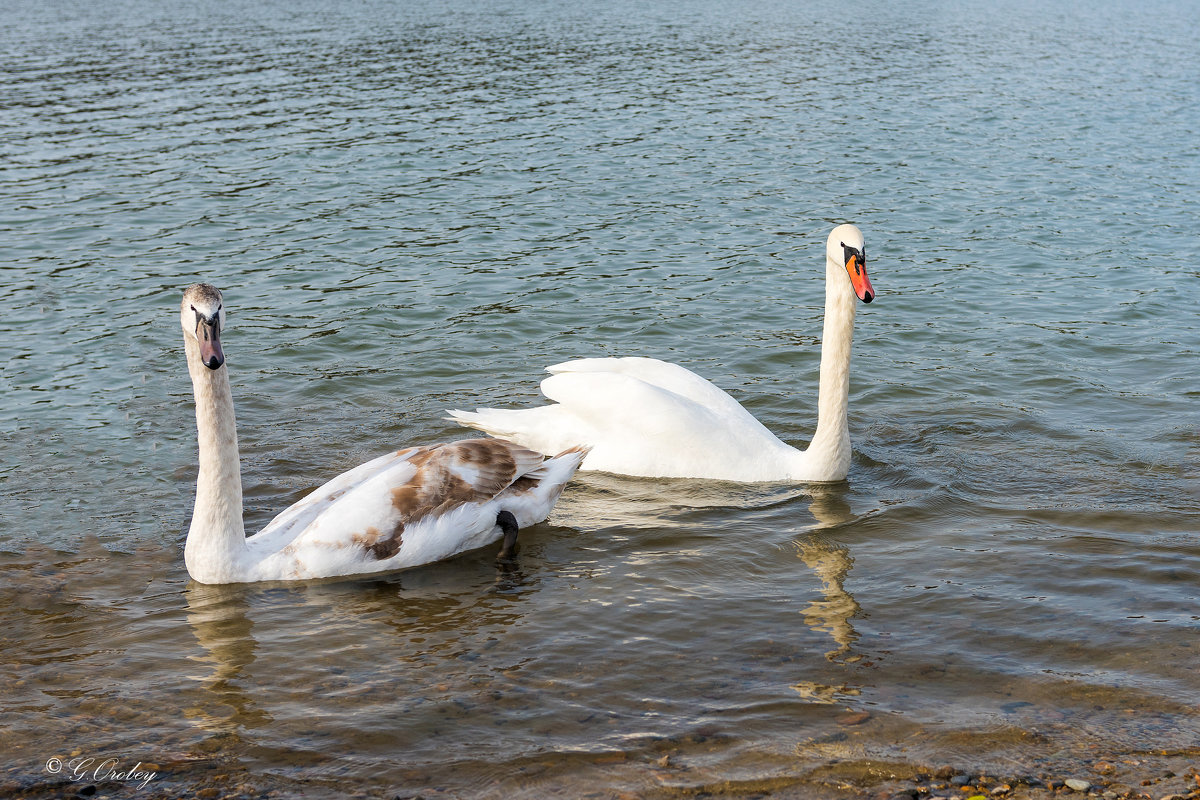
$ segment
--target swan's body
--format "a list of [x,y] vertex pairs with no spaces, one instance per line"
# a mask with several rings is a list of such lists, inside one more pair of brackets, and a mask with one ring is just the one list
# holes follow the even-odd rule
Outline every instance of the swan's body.
[[517,529],[544,520],[585,454],[577,449],[552,458],[507,442],[481,438],[390,452],[334,478],[278,515],[259,533],[247,539],[243,525],[239,455],[231,389],[220,341],[225,318],[221,295],[215,287],[199,283],[185,291],[181,312],[186,354],[195,396],[199,447],[199,467],[195,508],[185,547],[185,563],[192,578],[204,584],[308,579],[392,571],[440,560],[505,537],[505,552],[509,551]]
[[479,409],[475,412],[450,411],[452,420],[545,454],[571,447],[591,448],[580,468],[638,476],[705,478],[747,482],[780,481],[837,481],[847,477],[851,456],[847,414],[850,356],[857,299],[870,303],[875,294],[865,269],[865,251],[861,232],[853,224],[835,227],[827,242],[825,318],[821,360],[817,429],[807,450],[799,450],[781,441],[724,391],[684,367],[650,358],[606,358],[573,360],[547,368],[552,375],[541,383],[542,393],[555,404],[520,410]]

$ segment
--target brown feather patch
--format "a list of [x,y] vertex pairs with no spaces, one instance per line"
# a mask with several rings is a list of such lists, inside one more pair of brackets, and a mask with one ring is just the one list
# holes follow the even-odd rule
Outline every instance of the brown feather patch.
[[407,522],[432,514],[444,512],[468,503],[487,502],[510,486],[526,472],[539,466],[543,459],[541,455],[498,440],[467,440],[436,446],[418,448],[409,460],[417,469],[411,480],[405,485],[392,490],[392,504]]
[[401,548],[403,541],[402,536],[404,529],[404,525],[401,521],[389,535],[383,537],[376,527],[368,527],[364,533],[353,536],[352,540],[364,549],[377,560],[385,560],[395,555]]
[[513,482],[509,488],[509,492],[517,494],[524,494],[532,491],[540,485],[540,480],[526,476],[522,476]]
[[415,467],[415,473],[407,483],[391,490],[391,502],[400,518],[394,530],[386,534],[372,527],[354,538],[354,542],[379,561],[390,558],[401,549],[405,527],[427,516],[443,514],[466,504],[487,502],[510,486],[520,493],[530,491],[538,485],[539,479],[521,477],[542,464],[544,457],[540,454],[499,440],[473,439],[440,445],[416,447],[398,451],[398,455],[411,453],[407,461]]

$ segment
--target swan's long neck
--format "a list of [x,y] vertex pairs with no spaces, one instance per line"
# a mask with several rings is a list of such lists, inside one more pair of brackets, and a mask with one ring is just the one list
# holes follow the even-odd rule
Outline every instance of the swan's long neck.
[[233,403],[227,368],[209,369],[200,362],[199,347],[193,339],[185,336],[185,348],[194,391],[199,449],[199,468],[194,512],[185,547],[185,563],[191,576],[202,583],[223,583],[231,580],[247,554],[242,513],[242,494],[239,452]]
[[848,404],[851,350],[856,309],[856,297],[851,289],[843,266],[827,258],[826,299],[821,355],[817,429],[809,446],[803,454],[805,480],[843,480],[850,469],[851,451],[847,412]]

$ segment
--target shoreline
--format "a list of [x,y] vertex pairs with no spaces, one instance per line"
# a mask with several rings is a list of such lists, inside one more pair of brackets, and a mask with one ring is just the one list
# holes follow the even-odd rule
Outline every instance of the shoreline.
[[[599,800],[666,800],[670,798],[777,798],[781,800],[1094,800],[1200,800],[1200,747],[1165,752],[1112,754],[1088,764],[1048,762],[1039,770],[983,772],[946,764],[931,769],[910,764],[873,761],[835,761],[795,774],[746,779],[702,779],[703,772],[676,765],[669,754],[656,759],[630,759],[621,753],[595,755],[564,770],[554,768],[552,758],[545,773],[516,768],[506,779],[468,789],[415,771],[413,785],[382,786],[326,774],[312,776],[271,774],[268,768],[253,769],[232,756],[178,755],[173,759],[139,763],[142,773],[99,781],[41,774],[10,768],[0,778],[0,799],[42,800],[67,797],[155,800],[185,796],[211,800],[291,800],[295,798],[362,798],[366,800],[447,800],[451,798],[587,797]],[[607,785],[603,775],[620,764],[624,779]],[[145,781],[145,770],[155,774]]]

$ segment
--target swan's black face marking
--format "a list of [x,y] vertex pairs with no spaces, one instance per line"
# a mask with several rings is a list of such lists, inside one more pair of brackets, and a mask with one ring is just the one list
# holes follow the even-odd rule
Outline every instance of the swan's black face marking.
[[[861,275],[866,263],[865,247],[861,250],[857,248],[840,243],[844,250],[845,257],[844,262],[848,270],[853,268],[855,275]],[[855,259],[853,265],[851,263],[851,258]]]

